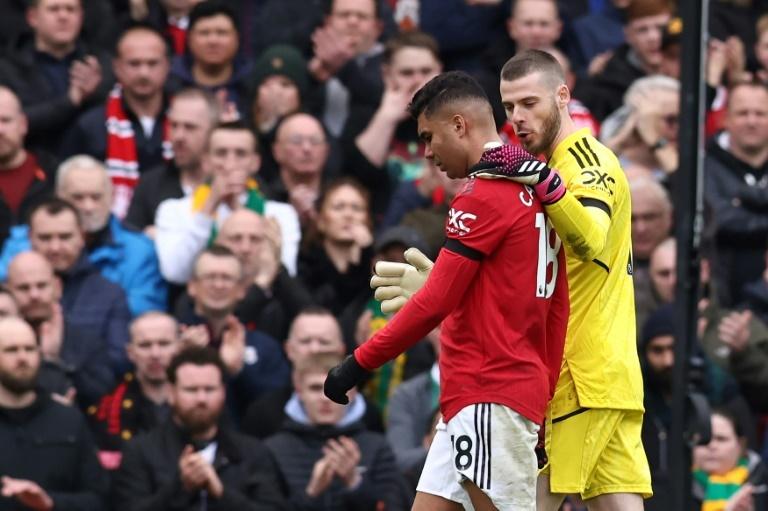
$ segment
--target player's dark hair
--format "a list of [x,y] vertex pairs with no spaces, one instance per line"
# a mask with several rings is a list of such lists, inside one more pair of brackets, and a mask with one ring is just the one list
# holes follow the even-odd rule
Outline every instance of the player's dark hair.
[[42,211],[52,216],[57,216],[64,212],[70,212],[75,216],[78,227],[82,228],[82,220],[79,212],[73,204],[63,199],[56,197],[50,197],[34,205],[29,212],[27,218],[27,224],[31,226],[31,220],[37,212]]
[[219,370],[222,383],[225,381],[226,369],[217,351],[208,347],[193,346],[183,349],[173,357],[166,371],[167,378],[171,384],[175,384],[177,380],[177,371],[181,366],[189,364],[189,365],[202,366],[213,365]]
[[461,71],[449,71],[441,74],[433,78],[417,91],[408,107],[408,111],[415,120],[423,113],[428,118],[445,106],[456,102],[470,100],[479,101],[489,104],[488,98],[480,84],[470,75]]
[[237,13],[227,4],[219,0],[204,0],[193,7],[189,15],[188,32],[191,32],[195,24],[202,19],[213,17],[219,15],[224,15],[230,19],[236,31],[239,33],[239,27],[237,17]]
[[563,69],[555,58],[549,53],[539,50],[526,50],[517,54],[506,62],[501,71],[501,79],[505,81],[513,81],[537,72],[540,72],[554,85],[565,83],[565,77]]

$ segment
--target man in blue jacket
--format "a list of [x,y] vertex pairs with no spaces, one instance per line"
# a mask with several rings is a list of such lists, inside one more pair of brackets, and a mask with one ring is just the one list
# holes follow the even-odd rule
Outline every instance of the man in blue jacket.
[[[80,155],[68,159],[60,165],[57,172],[56,191],[59,197],[72,203],[77,209],[82,219],[86,245],[87,259],[106,279],[119,285],[125,292],[132,315],[138,315],[151,310],[165,310],[167,306],[167,285],[161,276],[154,244],[144,234],[127,229],[115,216],[110,214],[110,205],[112,194],[112,186],[106,169],[102,163],[89,156]],[[30,248],[28,225],[13,227],[0,255],[0,281],[5,278],[10,260],[17,254]]]

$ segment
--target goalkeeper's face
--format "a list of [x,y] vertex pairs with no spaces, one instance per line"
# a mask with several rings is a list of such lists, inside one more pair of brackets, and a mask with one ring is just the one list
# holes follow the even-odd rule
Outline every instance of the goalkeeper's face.
[[533,73],[515,80],[502,80],[500,84],[500,90],[502,101],[507,117],[524,149],[535,155],[544,154],[550,155],[562,124],[562,115],[567,115],[567,105],[569,98],[569,94],[565,85],[558,85],[547,79],[539,73]]

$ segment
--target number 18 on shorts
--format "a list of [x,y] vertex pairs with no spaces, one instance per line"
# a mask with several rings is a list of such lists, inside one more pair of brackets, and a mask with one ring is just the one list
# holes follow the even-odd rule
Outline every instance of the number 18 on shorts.
[[446,423],[441,420],[436,427],[436,433],[431,446],[416,491],[432,494],[460,503],[468,510],[473,509],[470,499],[462,484],[470,482],[487,494],[498,509],[535,510],[536,481],[538,470],[535,448],[538,438],[538,426],[508,407],[491,403],[468,405]]

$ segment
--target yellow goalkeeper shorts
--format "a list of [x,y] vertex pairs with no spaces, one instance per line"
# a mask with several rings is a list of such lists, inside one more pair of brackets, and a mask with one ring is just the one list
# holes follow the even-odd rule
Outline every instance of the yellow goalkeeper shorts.
[[575,387],[570,372],[566,370],[561,373],[556,392],[546,415],[545,446],[549,462],[540,472],[550,476],[550,491],[554,494],[580,494],[583,500],[611,493],[630,493],[639,494],[648,499],[652,494],[650,471],[641,438],[643,413],[639,411],[608,409],[589,409],[580,407]]

